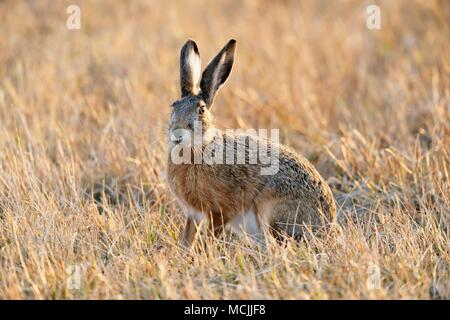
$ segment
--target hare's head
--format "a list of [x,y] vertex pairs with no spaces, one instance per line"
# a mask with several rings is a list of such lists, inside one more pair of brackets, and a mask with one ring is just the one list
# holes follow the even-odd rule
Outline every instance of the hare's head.
[[227,79],[231,71],[233,64],[236,45],[236,40],[230,40],[220,52],[209,63],[203,72],[201,72],[201,63],[198,48],[194,41],[188,40],[181,50],[180,57],[180,74],[181,98],[172,104],[172,112],[169,132],[171,144],[186,143],[188,138],[193,136],[194,128],[200,128],[199,124],[201,124],[201,134],[213,127],[214,118],[211,112],[211,107],[214,101],[215,95]]

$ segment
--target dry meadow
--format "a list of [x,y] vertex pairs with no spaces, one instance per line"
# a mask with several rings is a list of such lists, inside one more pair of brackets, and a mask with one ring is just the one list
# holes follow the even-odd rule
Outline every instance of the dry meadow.
[[[0,299],[407,299],[450,299],[450,29],[450,3],[446,1],[376,1],[381,9],[381,30],[369,30],[366,25],[366,1],[195,1],[93,1],[59,0],[0,1]],[[204,238],[189,256],[177,244],[185,217],[165,181],[167,128],[171,102],[179,97],[179,50],[188,37],[197,40],[204,65],[231,38],[237,39],[237,54],[232,76],[219,94],[214,107],[220,128],[280,128],[280,139],[307,157],[327,180],[337,201],[339,218],[326,235],[280,245],[271,242],[266,250],[230,233],[219,239]],[[81,30],[66,29],[66,7],[77,3],[81,9]]]

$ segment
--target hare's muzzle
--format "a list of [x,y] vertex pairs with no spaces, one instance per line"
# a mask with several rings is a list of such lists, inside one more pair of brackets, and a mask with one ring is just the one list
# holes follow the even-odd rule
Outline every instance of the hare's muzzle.
[[176,144],[178,144],[183,141],[183,137],[172,137],[171,139],[171,143],[172,142]]
[[183,142],[184,140],[189,141],[191,136],[190,131],[186,129],[179,128],[177,129],[171,130],[170,135],[170,141],[175,144],[179,144]]

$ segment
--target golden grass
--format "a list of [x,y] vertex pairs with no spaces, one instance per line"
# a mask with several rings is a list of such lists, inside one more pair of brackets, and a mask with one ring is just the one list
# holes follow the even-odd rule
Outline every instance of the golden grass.
[[[104,1],[0,1],[0,299],[67,299],[80,298],[121,299],[232,298],[329,299],[334,298],[425,299],[450,297],[449,244],[450,180],[449,176],[450,98],[450,6],[448,1],[378,1],[382,11],[382,27],[380,31],[366,29],[365,2],[361,1]],[[223,239],[209,239],[189,258],[176,245],[184,219],[164,180],[166,153],[166,131],[170,103],[178,97],[178,51],[188,37],[197,41],[204,64],[232,37],[238,40],[237,59],[230,80],[219,95],[215,107],[221,128],[280,128],[281,139],[309,158],[331,185],[339,206],[339,222],[322,238],[280,246],[272,243],[266,251],[228,233]],[[66,30],[66,6],[75,2],[81,6],[81,30]],[[380,273],[380,287],[375,286],[377,269]]]

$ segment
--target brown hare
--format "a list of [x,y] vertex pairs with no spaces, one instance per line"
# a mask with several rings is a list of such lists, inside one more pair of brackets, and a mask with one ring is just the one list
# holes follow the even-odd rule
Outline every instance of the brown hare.
[[[278,150],[278,171],[273,174],[261,174],[261,170],[264,165],[259,160],[249,164],[249,144],[259,139],[251,136],[239,137],[226,134],[215,135],[207,134],[214,128],[214,118],[212,108],[215,96],[230,74],[233,65],[236,46],[236,40],[230,40],[202,72],[199,52],[195,41],[189,40],[182,48],[180,57],[181,99],[173,103],[169,130],[170,142],[167,177],[171,189],[186,212],[187,220],[181,240],[184,246],[189,247],[195,239],[200,221],[206,219],[213,234],[219,235],[226,225],[259,241],[265,243],[266,235],[271,234],[281,240],[285,235],[300,238],[308,228],[315,231],[324,227],[335,219],[336,211],[335,203],[331,190],[317,171],[307,160],[288,147],[277,144],[269,144],[268,150]],[[195,156],[203,155],[210,146],[218,143],[236,151],[240,147],[244,148],[246,161],[242,163],[210,163],[194,161]],[[186,153],[188,161],[181,163],[174,161],[174,155],[182,150],[181,145],[185,148],[181,153]],[[200,130],[202,136],[199,145],[192,142],[196,127]]]

